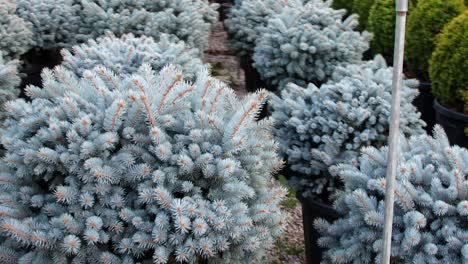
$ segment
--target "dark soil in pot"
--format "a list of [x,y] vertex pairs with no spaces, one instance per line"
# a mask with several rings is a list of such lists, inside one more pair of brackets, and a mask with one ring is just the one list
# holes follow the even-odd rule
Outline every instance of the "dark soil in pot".
[[320,236],[314,227],[313,223],[316,218],[323,218],[329,221],[335,220],[340,216],[338,212],[330,205],[323,203],[311,198],[306,198],[299,194],[296,196],[301,203],[302,207],[303,218],[304,234],[305,243],[306,259],[308,264],[317,264],[321,262],[324,249],[317,245],[317,241]]
[[456,112],[450,109],[443,106],[436,100],[434,100],[434,107],[436,114],[436,122],[442,126],[447,134],[449,140],[451,144],[457,145],[463,147],[468,148],[468,115],[463,113]]
[[420,94],[414,99],[413,103],[421,114],[421,119],[427,124],[426,129],[427,133],[432,134],[433,128],[435,124],[435,111],[433,105],[434,101],[434,97],[431,92],[431,83],[424,82],[420,82],[418,89]]
[[24,62],[21,69],[22,77],[22,81],[20,86],[21,90],[20,97],[25,98],[24,90],[28,85],[32,85],[41,87],[42,85],[41,73],[44,68],[52,68],[61,63],[62,59],[60,53],[60,49],[56,49],[40,50],[32,50],[22,56],[21,60]]

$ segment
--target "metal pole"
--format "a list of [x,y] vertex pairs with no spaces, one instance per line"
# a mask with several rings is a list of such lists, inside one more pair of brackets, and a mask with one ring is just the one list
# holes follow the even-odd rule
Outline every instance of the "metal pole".
[[392,93],[391,110],[390,131],[388,143],[389,144],[388,161],[386,175],[385,219],[384,230],[383,253],[381,264],[389,264],[391,255],[391,243],[392,233],[395,179],[397,170],[398,160],[399,131],[400,117],[400,106],[401,96],[400,92],[401,88],[405,38],[406,15],[408,7],[408,0],[396,0],[396,18],[395,37],[393,74]]

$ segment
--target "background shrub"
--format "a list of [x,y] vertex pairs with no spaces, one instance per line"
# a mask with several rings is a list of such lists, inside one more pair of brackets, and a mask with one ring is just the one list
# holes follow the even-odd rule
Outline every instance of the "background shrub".
[[429,60],[434,49],[436,36],[442,29],[444,25],[463,12],[465,8],[463,0],[428,0],[426,1],[420,1],[416,8],[411,11],[408,20],[408,25],[405,52],[406,50],[406,58],[410,69],[417,72],[419,76],[425,80],[428,80],[428,76]]
[[2,126],[3,120],[5,117],[4,103],[8,101],[16,98],[20,93],[19,89],[17,89],[21,81],[18,74],[18,69],[19,61],[15,60],[11,61],[5,61],[0,51],[0,127]]
[[393,52],[395,32],[394,33],[395,25],[395,0],[375,0],[371,8],[369,13],[367,25],[367,29],[374,34],[373,41],[372,39],[371,45],[373,52],[382,54],[385,58],[389,59],[393,58]]
[[356,1],[351,1],[352,3],[352,12],[357,14],[359,17],[359,24],[358,28],[359,30],[363,30],[367,29],[367,25],[368,21],[369,13],[375,1],[376,0],[354,0]]
[[74,0],[18,0],[18,7],[16,11],[17,14],[26,21],[32,22],[35,43],[35,47],[45,49],[61,47],[68,47],[77,43],[77,38],[80,38],[79,33],[81,29],[80,26],[80,6],[74,2],[77,0]]
[[309,2],[301,8],[284,8],[282,12],[273,16],[269,21],[267,27],[261,29],[261,38],[254,50],[254,66],[259,72],[261,77],[272,86],[282,88],[290,82],[300,85],[304,85],[310,82],[318,83],[325,82],[339,65],[360,62],[363,52],[369,48],[370,34],[366,32],[361,33],[353,30],[358,25],[356,16],[350,16],[342,21],[345,10],[335,10],[330,7],[331,3],[320,0],[314,0]]
[[347,10],[347,14],[351,14],[353,11],[353,0],[334,0],[332,4],[332,7],[335,9],[345,9]]
[[5,59],[13,59],[18,58],[29,50],[34,43],[31,23],[24,20],[15,14],[16,10],[16,0],[0,0],[0,51]]
[[81,28],[91,34],[93,39],[103,35],[106,31],[110,31],[118,37],[126,33],[132,33],[137,36],[143,35],[157,39],[161,33],[173,34],[193,47],[203,51],[207,48],[212,25],[216,21],[218,4],[210,4],[205,0],[180,0],[160,1],[144,0],[136,2],[135,1],[123,3],[119,1],[81,0],[82,4],[82,19],[84,24]]
[[443,105],[456,109],[458,111],[463,111],[463,106],[468,106],[468,101],[463,101],[459,94],[465,94],[468,90],[468,64],[466,58],[466,54],[468,54],[468,10],[465,10],[464,13],[454,19],[448,24],[444,28],[439,36],[437,37],[436,46],[431,58],[430,63],[429,73],[432,84],[432,92]]
[[274,14],[280,13],[285,7],[302,8],[302,0],[243,0],[232,7],[224,23],[227,31],[231,36],[229,42],[229,47],[235,51],[240,56],[252,56],[255,47],[257,43],[257,39],[260,35],[260,28],[265,27],[268,23],[268,19]]

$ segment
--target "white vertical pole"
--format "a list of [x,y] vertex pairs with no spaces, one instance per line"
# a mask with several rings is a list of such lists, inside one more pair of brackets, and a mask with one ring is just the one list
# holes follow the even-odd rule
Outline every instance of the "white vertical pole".
[[399,129],[400,119],[400,106],[401,96],[400,92],[401,88],[404,52],[405,37],[406,15],[408,7],[408,0],[396,0],[396,20],[395,35],[393,75],[390,125],[388,161],[387,167],[386,182],[385,215],[384,234],[382,264],[389,264],[391,255],[391,241],[392,235],[393,213],[395,180],[398,162]]

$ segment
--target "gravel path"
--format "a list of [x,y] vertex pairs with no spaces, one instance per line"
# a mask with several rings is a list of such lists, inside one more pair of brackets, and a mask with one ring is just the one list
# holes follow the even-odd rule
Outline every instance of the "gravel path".
[[[215,26],[211,35],[209,48],[204,55],[204,62],[212,64],[212,75],[226,82],[241,97],[246,94],[245,87],[245,77],[244,72],[240,67],[238,58],[228,49],[226,44],[227,40],[227,34],[224,29],[222,22],[218,22]],[[283,208],[289,213],[288,220],[288,224],[284,234],[278,241],[274,247],[267,254],[266,263],[273,264],[305,264],[303,228],[302,221],[302,212],[300,204],[298,202],[294,208]]]
[[213,29],[210,39],[210,44],[204,55],[204,61],[211,64],[213,76],[226,82],[230,87],[234,89],[239,96],[242,96],[246,93],[245,88],[245,78],[244,71],[240,67],[238,58],[228,49],[226,44],[227,38],[227,34],[224,29],[222,22],[218,22]]
[[277,242],[275,247],[271,251],[271,257],[267,258],[267,263],[274,264],[305,264],[304,237],[303,233],[302,214],[302,210],[299,202],[296,207],[290,209],[284,208],[289,214],[288,219],[288,224],[284,233],[283,237],[279,238],[278,242]]

